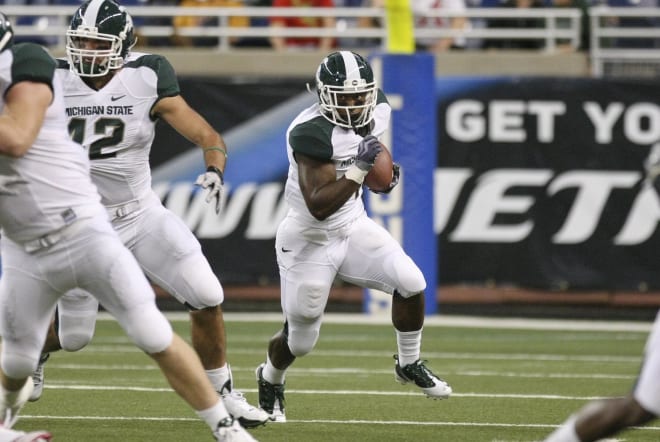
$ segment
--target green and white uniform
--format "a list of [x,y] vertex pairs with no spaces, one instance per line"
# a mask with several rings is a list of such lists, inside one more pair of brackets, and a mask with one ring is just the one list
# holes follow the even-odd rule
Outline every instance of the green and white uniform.
[[15,158],[0,155],[0,174],[20,177],[25,183],[15,184],[16,195],[0,194],[0,224],[4,230],[1,244],[2,276],[0,280],[0,334],[3,338],[1,361],[3,370],[9,377],[20,378],[31,375],[37,364],[58,297],[77,286],[94,294],[142,349],[150,353],[162,351],[171,344],[172,328],[156,307],[154,294],[133,256],[123,245],[108,221],[107,215],[89,175],[89,161],[82,147],[71,140],[66,130],[61,82],[53,59],[39,46],[27,43],[14,46],[0,53],[0,91],[4,108],[7,91],[18,82],[27,81],[47,84],[53,90],[53,100],[46,112],[43,124],[34,143],[24,156]]
[[[60,60],[58,72],[64,77],[64,92],[69,131],[73,139],[81,143],[88,152],[91,162],[91,173],[115,229],[136,258],[148,278],[190,308],[199,309],[220,305],[224,298],[222,286],[202,252],[200,243],[180,218],[165,208],[152,189],[149,157],[157,122],[150,113],[158,101],[166,97],[178,96],[180,92],[176,75],[170,63],[160,55],[131,53],[124,65],[102,89],[96,90],[89,87],[80,76],[70,70],[67,61]],[[59,305],[60,324],[59,331],[63,349],[78,350],[88,343],[93,335],[97,306],[92,297],[78,292],[64,297]]]
[[[98,195],[89,178],[89,162],[80,146],[70,140],[66,131],[64,115],[60,111],[63,107],[63,96],[60,83],[52,81],[55,74],[55,62],[45,50],[34,44],[17,44],[0,54],[0,92],[3,97],[16,82],[27,81],[43,83],[53,89],[54,99],[46,113],[43,125],[31,149],[21,158],[3,157],[0,163],[0,175],[20,177],[28,183],[18,196],[3,198],[0,202],[0,222],[3,226],[4,236],[20,243],[30,241],[67,226],[70,211],[74,211],[77,217],[89,217],[99,213]],[[0,105],[0,112],[4,107],[4,99]]]
[[[310,352],[318,339],[323,313],[326,307],[331,287],[336,277],[354,284],[391,293],[395,290],[405,297],[414,295],[424,290],[426,284],[422,273],[389,232],[368,217],[363,204],[361,189],[333,214],[323,220],[315,219],[307,208],[299,183],[296,153],[301,153],[321,161],[331,161],[335,166],[337,179],[342,178],[348,168],[354,164],[359,144],[365,134],[333,124],[322,115],[318,103],[302,111],[292,122],[287,131],[287,151],[290,164],[285,190],[285,197],[289,207],[288,213],[278,228],[276,239],[276,253],[280,272],[282,308],[289,326],[287,343],[294,356],[301,356]],[[370,134],[381,137],[389,125],[391,108],[380,90]]]

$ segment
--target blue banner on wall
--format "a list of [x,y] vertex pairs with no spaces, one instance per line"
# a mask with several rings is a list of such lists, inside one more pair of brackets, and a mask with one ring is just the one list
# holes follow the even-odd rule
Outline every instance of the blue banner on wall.
[[[438,160],[432,187],[411,186],[409,191],[426,192],[433,196],[433,227],[436,237],[428,240],[431,245],[438,239],[438,284],[507,284],[545,289],[660,290],[660,273],[655,255],[659,237],[660,199],[657,188],[642,186],[643,164],[651,145],[660,139],[660,94],[655,83],[567,78],[506,78],[436,78],[432,84],[413,84],[436,101],[437,116],[433,123],[439,132],[435,152]],[[227,181],[230,192],[225,212],[219,219],[197,194],[191,181],[203,167],[200,151],[188,148],[181,156],[160,158],[161,152],[172,152],[175,141],[162,137],[152,151],[158,165],[154,171],[154,184],[168,206],[177,213],[194,229],[223,283],[278,284],[277,268],[273,251],[275,231],[285,209],[281,194],[286,172],[284,132],[292,117],[316,97],[305,91],[305,80],[291,80],[284,93],[276,96],[277,85],[261,84],[262,90],[274,92],[266,108],[251,88],[237,89],[218,80],[201,88],[182,88],[185,98],[204,114],[217,108],[216,93],[223,96],[222,108],[241,107],[243,118],[221,129],[230,147]]]

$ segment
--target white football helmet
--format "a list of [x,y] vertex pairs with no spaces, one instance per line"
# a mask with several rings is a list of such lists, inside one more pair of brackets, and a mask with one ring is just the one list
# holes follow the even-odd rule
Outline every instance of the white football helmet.
[[[71,70],[84,77],[97,77],[106,75],[110,70],[121,68],[130,50],[137,42],[131,16],[126,12],[125,8],[112,0],[88,0],[79,7],[72,18],[69,28],[66,33],[66,51]],[[90,41],[94,43],[98,48],[90,47]]]
[[329,54],[320,64],[316,73],[316,83],[319,102],[324,117],[336,125],[347,128],[359,128],[367,125],[372,121],[374,111],[377,101],[377,88],[372,69],[367,61],[360,55],[350,51],[340,51]]

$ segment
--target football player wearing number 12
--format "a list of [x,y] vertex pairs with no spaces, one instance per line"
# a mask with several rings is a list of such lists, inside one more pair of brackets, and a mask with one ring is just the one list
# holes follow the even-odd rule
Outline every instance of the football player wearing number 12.
[[[206,201],[214,203],[216,212],[220,212],[223,199],[223,174],[227,158],[226,146],[220,134],[181,97],[175,71],[163,56],[130,52],[136,41],[131,17],[123,7],[111,0],[88,0],[76,10],[66,34],[66,60],[60,59],[57,71],[63,80],[65,105],[70,136],[87,150],[91,163],[91,174],[115,229],[136,258],[148,278],[174,296],[190,310],[192,342],[216,391],[222,396],[229,413],[246,428],[264,424],[270,416],[258,408],[249,405],[241,393],[233,389],[231,373],[226,358],[226,335],[221,305],[224,296],[222,286],[202,252],[200,244],[186,225],[173,213],[166,209],[152,189],[149,156],[157,119],[162,119],[190,141],[202,148],[207,171],[198,177],[197,184],[208,191]],[[40,366],[35,374],[35,393],[31,399],[37,400],[43,388],[43,365],[49,352],[61,348],[71,351],[79,350],[89,342],[93,335],[98,304],[94,298],[85,292],[72,291],[58,303],[58,331],[49,335]]]
[[[284,406],[285,372],[295,359],[311,352],[318,339],[324,312],[333,280],[337,277],[360,286],[384,291],[393,295],[392,316],[398,350],[394,363],[395,378],[402,383],[413,383],[429,397],[437,399],[447,398],[453,392],[449,385],[431,372],[420,358],[422,331],[424,320],[424,292],[426,284],[423,274],[390,233],[367,216],[361,197],[365,177],[373,166],[382,147],[377,138],[384,133],[390,121],[391,109],[383,92],[377,88],[371,66],[361,55],[346,50],[330,54],[321,63],[316,72],[317,103],[305,109],[293,120],[286,133],[287,151],[290,164],[285,189],[285,197],[290,209],[277,230],[275,245],[281,283],[281,304],[285,318],[284,326],[269,342],[266,362],[256,368],[260,407],[272,414],[276,421],[285,421]],[[399,181],[399,168],[394,164],[391,184],[386,192],[391,191]]]

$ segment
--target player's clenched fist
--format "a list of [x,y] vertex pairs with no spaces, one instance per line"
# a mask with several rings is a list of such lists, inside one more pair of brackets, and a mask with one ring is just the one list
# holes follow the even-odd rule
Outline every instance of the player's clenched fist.
[[357,167],[364,171],[370,170],[374,165],[376,157],[382,149],[380,142],[374,135],[368,135],[361,140],[358,146],[358,152],[356,156],[356,163]]

